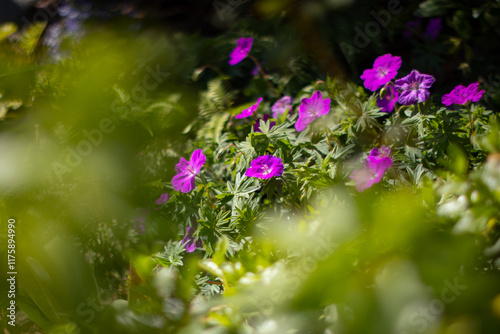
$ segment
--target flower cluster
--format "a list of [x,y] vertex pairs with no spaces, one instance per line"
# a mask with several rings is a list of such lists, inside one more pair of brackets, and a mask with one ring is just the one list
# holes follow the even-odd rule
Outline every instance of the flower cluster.
[[396,80],[394,84],[392,82],[401,66],[401,58],[390,54],[386,54],[377,58],[374,63],[373,68],[365,70],[360,78],[364,80],[364,86],[371,91],[375,91],[383,86],[386,94],[378,99],[377,104],[383,112],[391,112],[394,108],[396,101],[400,104],[405,105],[409,105],[422,102],[428,99],[430,94],[429,90],[435,80],[433,76],[426,74],[422,74],[416,70],[412,70],[410,74],[400,79]]
[[[307,126],[317,118],[327,114],[330,110],[330,105],[331,101],[328,97],[324,99],[320,91],[316,91],[310,98],[303,98],[299,107],[299,117],[296,122],[295,127],[299,132],[305,130]],[[285,96],[276,101],[272,107],[273,117],[276,119],[279,115],[284,113],[291,108],[293,102],[293,98],[289,96]],[[235,116],[236,119],[246,118],[252,116],[259,106],[263,99],[261,96],[255,104],[245,109]],[[255,132],[260,132],[259,120],[258,119],[254,126]],[[264,120],[268,120],[269,116],[264,115]]]
[[[396,101],[402,105],[410,105],[423,102],[429,98],[430,94],[429,90],[436,79],[432,75],[422,74],[416,70],[412,70],[410,74],[397,80],[394,84],[390,81],[397,75],[397,71],[401,65],[401,61],[400,57],[394,57],[388,54],[376,58],[373,68],[365,70],[360,78],[364,80],[364,86],[369,90],[374,91],[383,86],[383,91],[385,95],[381,93],[377,103],[383,112],[391,112],[394,108]],[[456,86],[450,93],[443,95],[442,99],[442,103],[447,106],[454,104],[460,105],[464,105],[470,102],[478,102],[485,91],[478,88],[479,83],[473,83],[466,87],[461,85]],[[428,28],[430,37],[433,37],[440,28],[440,20],[431,20]]]
[[[430,94],[429,90],[435,81],[433,76],[414,70],[406,76],[392,82],[401,66],[401,58],[390,54],[386,54],[379,57],[374,61],[373,68],[365,70],[361,77],[366,88],[372,91],[382,88],[377,104],[383,112],[390,112],[394,109],[396,101],[403,105],[409,105],[426,101]],[[350,176],[356,183],[356,189],[361,192],[380,181],[384,173],[393,164],[390,156],[390,148],[383,146],[379,149],[373,148],[363,165],[364,169],[354,170]],[[171,180],[175,190],[187,193],[195,188],[195,177],[199,172],[206,159],[201,150],[199,149],[193,152],[190,162],[182,158],[176,166],[177,175]],[[299,116],[295,124],[296,131],[303,131],[316,119],[329,113],[331,100],[323,97],[321,91],[315,91],[310,98],[303,98],[298,111]],[[283,164],[280,158],[268,155],[262,155],[253,160],[245,175],[262,179],[267,179],[277,176],[281,176],[283,172]],[[474,83],[466,87],[459,85],[453,89],[450,93],[443,96],[442,101],[444,105],[458,104],[462,105],[471,102],[478,102],[485,90],[478,90],[478,84]],[[237,47],[230,53],[230,65],[236,64],[246,57],[251,49],[253,38],[239,38]],[[289,96],[283,96],[274,103],[271,109],[274,118],[288,111],[292,106],[293,98]],[[240,119],[252,116],[259,107],[264,98],[259,97],[255,104],[244,110],[234,118]],[[254,125],[254,132],[261,132],[260,125],[260,119],[266,121],[270,119],[270,115],[263,115],[262,119],[258,117]],[[431,20],[430,30],[438,30],[440,22]],[[168,200],[168,195],[164,194],[157,202],[162,203]],[[270,123],[271,127],[275,125],[274,121]]]
[[[321,91],[317,91],[309,98],[303,98],[299,109],[299,117],[295,125],[296,131],[304,131],[309,124],[317,118],[327,114],[330,109],[330,98],[323,99]],[[233,66],[237,64],[247,57],[251,49],[253,42],[253,38],[249,37],[243,37],[237,40],[237,45],[230,54],[229,64]],[[275,102],[271,108],[273,118],[277,119],[282,114],[290,110],[294,99],[290,96],[283,96]],[[238,120],[252,116],[259,107],[263,99],[262,97],[259,97],[255,104],[243,110],[234,117]],[[385,73],[386,60],[385,58],[375,62],[380,65],[378,69],[379,73]],[[399,58],[399,65],[394,71],[394,66],[390,65],[388,76],[391,76],[388,81],[392,79],[396,74],[401,62]],[[260,133],[259,119],[254,124],[254,130]],[[269,119],[269,116],[264,116],[265,120]],[[256,69],[260,66],[257,64]],[[379,80],[387,80],[383,78]]]
[[[389,113],[393,111],[396,103],[403,105],[410,105],[426,101],[430,95],[430,89],[435,81],[434,76],[427,74],[423,74],[414,69],[407,75],[399,79],[395,79],[402,64],[400,57],[385,54],[375,59],[372,69],[366,69],[361,76],[365,87],[373,92],[380,89],[377,104],[381,111]],[[349,177],[354,181],[356,190],[362,192],[381,181],[385,173],[392,165],[391,148],[386,146],[372,149],[362,164],[362,168],[352,171]],[[189,161],[181,158],[175,169],[177,173],[172,180],[173,189],[186,193],[195,189],[195,177],[200,171],[207,159],[200,148],[193,152]],[[298,117],[294,128],[301,133],[316,119],[328,114],[331,108],[331,98],[324,98],[321,91],[316,91],[308,98],[303,98],[298,108]],[[245,172],[245,176],[265,180],[281,176],[285,168],[281,158],[271,155],[261,155],[251,161],[250,166]],[[450,92],[442,97],[442,103],[448,106],[454,104],[462,105],[472,102],[478,102],[485,90],[479,90],[477,82],[466,87],[459,85]],[[272,117],[268,114],[257,117],[253,125],[254,132],[261,132],[260,120],[266,121],[271,120],[270,127],[275,126],[280,116],[290,111],[294,101],[293,97],[285,95],[278,99],[271,107]],[[240,62],[248,55],[253,42],[253,38],[239,38],[237,47],[231,52],[229,64],[234,65]],[[201,240],[194,238],[191,227],[187,227],[182,242],[187,252],[193,252],[198,247],[202,246]],[[242,119],[254,116],[263,101],[263,97],[259,97],[256,102],[236,115],[235,119]],[[431,21],[429,28],[429,35],[432,39],[441,24],[437,21]],[[165,192],[155,201],[158,206],[169,200],[169,195]],[[144,224],[144,220],[137,219],[141,228]]]

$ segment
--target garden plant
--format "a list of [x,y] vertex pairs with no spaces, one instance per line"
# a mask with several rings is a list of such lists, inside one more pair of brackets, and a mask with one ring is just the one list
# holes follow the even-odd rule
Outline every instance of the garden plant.
[[500,41],[500,2],[496,0],[356,1],[345,0],[291,1],[150,1],[68,1],[40,2],[22,18],[0,24],[0,188],[1,326],[5,333],[387,333],[498,334],[500,330]]

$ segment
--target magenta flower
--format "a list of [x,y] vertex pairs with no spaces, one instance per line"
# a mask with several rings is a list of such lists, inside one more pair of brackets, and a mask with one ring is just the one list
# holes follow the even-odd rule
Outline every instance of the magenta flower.
[[296,130],[300,132],[305,130],[306,126],[316,119],[324,115],[328,114],[330,107],[330,102],[331,102],[329,98],[324,99],[320,91],[316,91],[310,98],[303,98],[300,106],[299,107],[299,117],[295,125]]
[[389,157],[391,150],[389,147],[383,146],[379,149],[374,147],[367,158],[363,163],[363,169],[354,170],[349,177],[356,182],[356,188],[359,193],[369,188],[374,184],[380,182],[385,172],[392,164],[392,159]]
[[191,228],[190,226],[186,227],[186,233],[181,242],[185,245],[184,246],[186,250],[186,252],[190,253],[194,252],[196,248],[200,248],[202,247],[202,243],[200,239],[199,239],[195,241],[195,239],[192,235]]
[[364,81],[364,86],[368,89],[372,91],[376,90],[380,87],[386,84],[394,78],[397,74],[397,72],[401,66],[401,58],[397,56],[393,56],[390,54],[386,54],[377,58],[374,63],[372,69],[368,69],[364,71],[361,77]]
[[258,157],[251,162],[251,167],[246,171],[245,175],[248,177],[253,177],[261,179],[269,179],[275,176],[282,176],[284,166],[280,158],[268,155],[264,155]]
[[399,95],[399,92],[395,89],[393,84],[391,83],[390,83],[386,85],[386,94],[383,98],[379,98],[377,101],[377,105],[380,107],[382,112],[386,112],[389,113],[393,111],[395,104],[398,99]]
[[167,193],[163,193],[155,202],[156,205],[161,205],[169,200],[169,194]]
[[232,51],[230,54],[230,58],[229,63],[232,67],[233,66],[239,63],[245,58],[247,57],[248,53],[249,53],[253,43],[253,38],[249,37],[247,38],[243,37],[239,39],[238,38],[237,45]]
[[[253,127],[254,128],[254,132],[262,132],[260,128],[260,120],[266,121],[265,122],[269,120],[270,116],[266,114],[261,118],[258,118],[255,123]],[[276,122],[272,121],[270,124],[270,128],[271,128],[276,125]]]
[[478,90],[479,83],[473,83],[466,87],[460,85],[456,86],[450,93],[443,95],[442,100],[442,104],[449,106],[452,104],[456,104],[463,105],[469,102],[478,102],[481,98],[485,91],[483,90]]
[[290,96],[283,96],[283,97],[276,101],[271,108],[272,112],[273,118],[278,119],[279,115],[284,114],[287,110],[291,108],[294,98]]
[[441,30],[441,19],[442,18],[439,17],[431,19],[426,29],[426,31],[425,36],[429,37],[432,40],[434,40],[438,35]]
[[195,188],[195,176],[199,173],[201,168],[206,160],[206,156],[203,154],[201,149],[197,149],[192,153],[190,161],[186,161],[184,158],[180,157],[180,162],[176,165],[175,169],[178,174],[173,177],[172,182],[173,186],[176,191],[180,191],[184,193],[188,193]]
[[240,119],[248,117],[254,115],[252,114],[256,111],[260,104],[263,99],[264,98],[260,97],[255,104],[248,108],[241,111],[241,113],[235,116],[236,119]]
[[417,70],[413,70],[410,74],[402,78],[395,81],[395,88],[402,91],[399,97],[398,103],[404,105],[409,105],[427,100],[430,94],[429,90],[433,83],[434,83],[435,79],[432,75],[424,74],[419,73]]

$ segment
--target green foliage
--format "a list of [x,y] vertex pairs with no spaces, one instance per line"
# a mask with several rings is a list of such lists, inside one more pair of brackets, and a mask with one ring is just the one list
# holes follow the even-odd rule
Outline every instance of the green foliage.
[[[500,121],[495,106],[497,78],[481,85],[488,91],[480,102],[447,108],[439,103],[445,80],[438,80],[429,100],[384,114],[377,104],[378,95],[340,77],[331,63],[328,72],[313,64],[314,54],[330,55],[329,50],[319,47],[315,25],[296,13],[322,13],[322,9],[346,5],[336,1],[312,3],[255,2],[255,11],[269,14],[269,23],[243,20],[217,38],[173,34],[168,37],[149,28],[106,29],[88,23],[88,34],[78,43],[68,43],[66,57],[51,60],[39,46],[46,24],[37,24],[19,32],[13,24],[0,27],[0,117],[1,121],[0,214],[3,223],[13,215],[18,222],[17,238],[19,275],[17,307],[31,319],[22,324],[21,332],[87,333],[497,333],[500,326],[500,243]],[[428,39],[408,42],[415,57],[407,63],[439,75],[447,56],[463,52],[465,62],[479,66],[470,55],[478,28],[493,19],[497,3],[479,4],[472,11],[465,1],[428,0],[412,5],[416,15],[426,18],[444,14],[447,31],[439,44]],[[379,182],[359,193],[350,175],[362,166],[370,149],[391,146],[392,165]],[[187,193],[175,191],[171,181],[181,157],[187,160],[195,149],[202,149],[207,160],[194,179],[195,188]],[[302,101],[317,90],[332,101],[330,110],[300,133],[294,128]],[[260,180],[245,175],[253,159],[266,154],[282,159],[283,175]],[[234,66],[227,65],[228,54],[238,36],[255,36],[251,57]],[[284,94],[294,97],[292,108],[272,119],[272,105]],[[265,99],[251,117],[236,120],[235,115],[254,104],[258,96]],[[324,29],[325,35],[334,34],[353,14],[346,8],[337,28]],[[297,26],[311,39],[311,44],[295,42]],[[157,205],[159,196],[168,192],[169,200]],[[257,75],[250,74],[257,61],[262,68]],[[0,240],[5,244],[6,229],[2,222]],[[10,302],[3,294],[0,300],[1,309]],[[409,15],[393,16],[395,24]],[[497,28],[489,24],[483,28],[489,33]],[[381,45],[382,36],[373,39],[373,45]],[[359,14],[369,7],[361,1]],[[485,60],[484,68],[498,66]],[[388,28],[388,37],[397,29]]]

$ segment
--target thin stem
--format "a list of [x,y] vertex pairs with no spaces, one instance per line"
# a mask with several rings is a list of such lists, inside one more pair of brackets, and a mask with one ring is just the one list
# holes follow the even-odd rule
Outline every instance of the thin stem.
[[404,184],[403,179],[397,168],[394,166],[392,166],[392,168],[394,171],[396,175],[396,176],[403,187],[405,187],[405,182]]
[[414,105],[414,114],[411,116],[415,115],[420,111],[419,108],[418,102],[417,101]]
[[209,190],[205,179],[201,173],[199,174],[198,174],[203,183],[205,187],[206,194],[209,199],[209,201],[213,209],[215,209],[215,204],[213,202],[212,196],[210,196]]
[[261,76],[267,84],[276,97],[278,97],[278,94],[276,90],[271,83],[266,77],[266,75],[257,59],[254,57],[249,55],[248,57],[254,61],[258,69]]
[[208,68],[211,69],[217,73],[219,77],[220,78],[224,81],[227,86],[228,89],[232,89],[232,86],[230,82],[229,77],[224,74],[218,67],[211,65],[204,65],[204,66],[200,68],[200,74],[206,69]]
[[330,137],[332,133],[329,128],[330,127],[326,126],[326,136],[327,140],[330,150],[332,149],[332,146]]
[[210,281],[206,281],[206,283],[211,284],[220,285],[224,285],[224,283],[220,282]]
[[223,183],[224,183],[224,180],[212,169],[213,168],[207,165],[206,167],[210,170],[211,170],[214,175]]
[[242,154],[246,157],[245,153],[238,148],[235,144],[231,144],[229,145],[225,148],[222,150],[224,151],[228,149],[230,147],[234,147]]
[[202,67],[202,69],[209,68],[213,70],[224,80],[224,77],[226,77],[222,71],[218,68],[212,65],[206,65]]
[[472,136],[474,136],[473,121],[471,113],[470,107],[468,104],[467,107],[469,118],[469,125],[470,129],[469,136],[469,141],[472,148]]
[[324,84],[325,82],[323,80],[320,80],[316,81],[314,85],[314,89],[317,90],[317,86],[322,83]]

